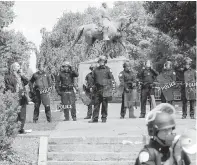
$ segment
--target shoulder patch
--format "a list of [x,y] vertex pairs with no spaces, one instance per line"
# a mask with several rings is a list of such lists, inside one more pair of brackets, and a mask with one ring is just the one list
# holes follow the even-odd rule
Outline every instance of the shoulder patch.
[[175,74],[177,73],[173,72],[174,75],[177,75]]
[[139,155],[139,159],[140,163],[147,162],[149,160],[149,156],[150,157],[148,152],[143,151],[143,153],[142,151]]

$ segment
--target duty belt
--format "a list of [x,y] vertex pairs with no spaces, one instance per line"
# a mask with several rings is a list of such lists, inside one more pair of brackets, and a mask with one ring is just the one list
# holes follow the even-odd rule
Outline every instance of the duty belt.
[[73,88],[73,86],[61,86],[61,89],[64,90],[72,90]]

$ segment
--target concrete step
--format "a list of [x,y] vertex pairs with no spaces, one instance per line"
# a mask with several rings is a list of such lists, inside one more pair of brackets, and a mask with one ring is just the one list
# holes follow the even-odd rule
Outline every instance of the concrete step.
[[103,162],[99,161],[48,161],[47,165],[133,165],[134,163],[134,161],[101,161]]
[[111,152],[88,152],[82,153],[84,152],[60,152],[62,153],[56,152],[48,152],[48,161],[83,161],[118,161],[130,161],[136,159],[136,158],[138,154],[136,151],[136,153],[130,152],[115,153]]
[[143,142],[143,136],[141,135],[139,136],[135,136],[123,137],[74,137],[56,138],[50,138],[48,142],[49,145],[54,145],[59,144],[57,145],[70,144],[121,144],[125,142],[123,141],[129,141],[133,144],[142,144]]
[[139,152],[140,150],[143,146],[143,144],[64,144],[62,145],[49,145],[48,148],[48,152],[132,152]]

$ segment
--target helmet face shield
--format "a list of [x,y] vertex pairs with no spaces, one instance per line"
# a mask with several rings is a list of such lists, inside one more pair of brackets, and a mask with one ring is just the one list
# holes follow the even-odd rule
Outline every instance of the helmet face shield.
[[175,110],[175,108],[171,105],[167,103],[162,103],[157,106],[151,111],[147,114],[146,120],[148,128],[148,132],[150,136],[156,136],[156,135],[159,130],[172,129],[172,131],[175,127],[176,126],[174,118]]

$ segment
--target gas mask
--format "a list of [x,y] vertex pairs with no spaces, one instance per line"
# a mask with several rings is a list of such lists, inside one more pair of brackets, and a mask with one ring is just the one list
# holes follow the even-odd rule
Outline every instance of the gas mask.
[[170,147],[173,143],[174,139],[176,136],[177,135],[173,133],[171,134],[166,135],[164,139],[162,139],[157,136],[155,136],[156,141],[161,145],[166,147]]

